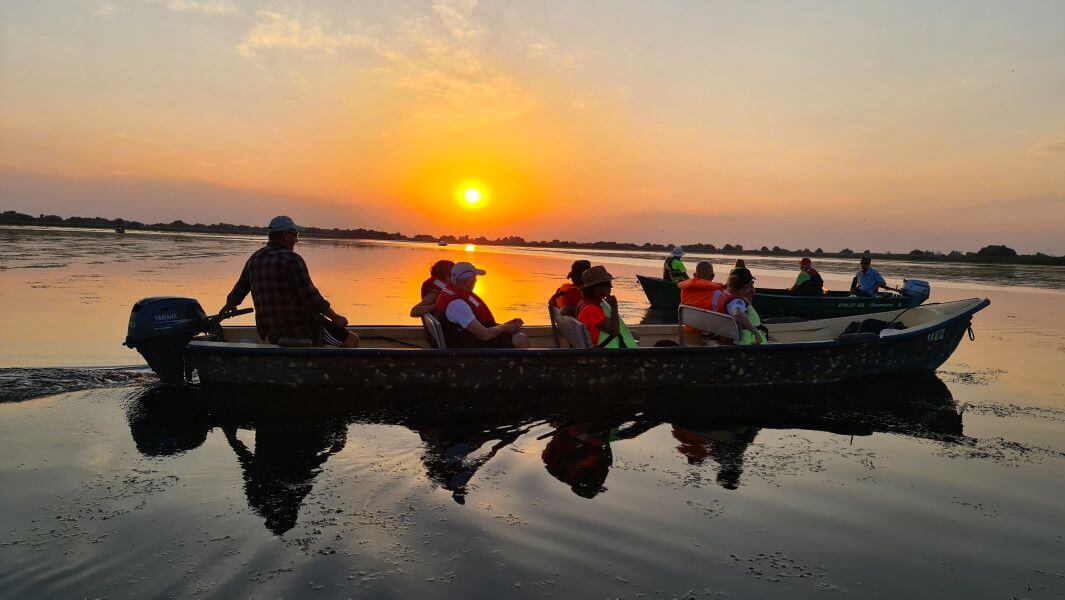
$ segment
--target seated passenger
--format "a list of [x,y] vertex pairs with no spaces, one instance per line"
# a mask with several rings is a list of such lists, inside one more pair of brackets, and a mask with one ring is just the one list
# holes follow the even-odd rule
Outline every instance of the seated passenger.
[[824,284],[823,280],[817,271],[812,266],[812,259],[805,257],[800,260],[800,271],[794,285],[786,291],[791,295],[806,296],[822,296],[824,292],[823,288]]
[[578,319],[587,329],[593,344],[598,348],[635,348],[637,344],[626,324],[621,320],[616,299],[611,293],[613,278],[603,266],[594,266],[585,271],[582,278],[582,290],[583,300],[578,310]]
[[562,284],[548,302],[559,309],[562,315],[576,317],[576,311],[582,299],[581,286],[583,273],[592,266],[589,260],[578,260],[572,263],[571,270],[567,276],[570,281]]
[[487,274],[484,270],[476,269],[470,262],[458,262],[451,270],[451,282],[439,291],[434,311],[440,319],[443,327],[445,342],[449,348],[530,348],[529,340],[520,330],[523,324],[522,319],[513,319],[502,324],[497,324],[491,311],[481,298],[473,292],[478,276]]
[[[687,305],[713,311],[714,300],[723,292],[725,286],[714,280],[715,275],[713,266],[710,261],[700,261],[696,266],[693,278],[679,283],[681,303]],[[685,330],[691,332],[698,331],[686,325]]]
[[410,317],[418,318],[434,310],[439,291],[448,285],[450,278],[450,272],[454,264],[451,260],[439,260],[431,267],[430,277],[421,284],[421,292],[422,300],[411,308]]
[[672,250],[670,255],[665,260],[663,267],[663,279],[676,283],[688,279],[685,265],[681,259],[685,253],[682,246],[676,245]]
[[751,272],[744,267],[733,269],[728,279],[726,289],[717,299],[714,305],[714,311],[732,316],[740,327],[740,339],[734,341],[740,345],[757,345],[768,341],[757,312],[752,305],[755,290],[754,283],[755,279]]

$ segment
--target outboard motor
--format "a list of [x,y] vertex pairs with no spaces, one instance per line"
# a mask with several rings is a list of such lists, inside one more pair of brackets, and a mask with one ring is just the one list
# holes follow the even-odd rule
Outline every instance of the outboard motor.
[[175,297],[153,297],[140,300],[133,305],[128,326],[128,335],[123,345],[137,350],[144,358],[152,370],[166,383],[181,383],[185,376],[184,353],[185,347],[192,338],[206,330],[216,318],[208,317],[196,299]]
[[904,296],[911,297],[914,301],[914,306],[920,305],[930,297],[930,285],[927,281],[915,279],[905,279],[903,285],[901,292]]

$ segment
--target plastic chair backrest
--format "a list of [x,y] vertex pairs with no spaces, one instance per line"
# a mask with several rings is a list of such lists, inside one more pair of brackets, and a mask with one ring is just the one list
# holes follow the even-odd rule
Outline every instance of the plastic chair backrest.
[[678,340],[680,344],[684,345],[684,326],[686,325],[698,330],[735,340],[739,338],[740,333],[738,324],[732,316],[688,305],[681,304],[678,310],[679,329]]
[[430,337],[433,341],[438,349],[446,349],[446,345],[444,337],[443,327],[437,318],[432,313],[427,313],[421,316],[423,325]]
[[588,349],[593,347],[590,337],[587,330],[583,324],[578,320],[568,316],[559,315],[556,320],[557,326],[562,337],[569,343],[571,347],[578,349]]
[[561,347],[560,338],[560,333],[558,325],[558,322],[562,315],[557,307],[552,304],[548,304],[549,314],[549,318],[552,330],[552,333],[556,347]]

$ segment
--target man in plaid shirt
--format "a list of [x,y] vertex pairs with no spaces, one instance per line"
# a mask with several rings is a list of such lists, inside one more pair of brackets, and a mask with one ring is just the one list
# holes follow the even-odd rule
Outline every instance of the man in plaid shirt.
[[304,260],[293,249],[303,228],[298,226],[288,216],[277,216],[269,224],[269,242],[252,255],[246,263],[239,279],[227,297],[226,305],[220,310],[223,314],[236,309],[250,291],[255,307],[257,331],[261,339],[276,344],[283,338],[307,339],[316,344],[353,348],[359,345],[359,337],[346,329],[348,320],[335,312],[313,284]]

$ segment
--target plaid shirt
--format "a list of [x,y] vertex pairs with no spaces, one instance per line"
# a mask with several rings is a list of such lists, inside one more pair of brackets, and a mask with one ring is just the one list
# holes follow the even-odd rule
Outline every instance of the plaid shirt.
[[227,304],[238,306],[250,291],[254,302],[257,328],[260,338],[276,343],[279,337],[308,338],[320,342],[322,329],[319,315],[327,311],[330,305],[321,295],[312,282],[306,264],[300,255],[283,247],[279,244],[270,242],[255,252],[247,261],[239,279],[227,298]]

